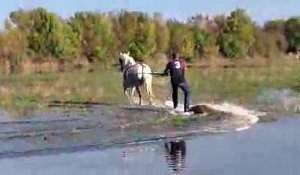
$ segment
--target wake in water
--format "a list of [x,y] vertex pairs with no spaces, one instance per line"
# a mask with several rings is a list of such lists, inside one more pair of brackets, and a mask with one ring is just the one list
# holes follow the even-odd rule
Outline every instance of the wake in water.
[[218,104],[203,104],[215,110],[220,111],[231,114],[235,120],[231,121],[234,122],[236,122],[241,124],[242,125],[235,129],[238,130],[236,131],[247,129],[251,127],[253,125],[258,122],[259,118],[257,117],[266,115],[265,113],[247,109],[237,105],[225,102],[226,103]]
[[[216,112],[211,115],[186,115],[182,118],[168,115],[172,109],[172,101],[166,101],[165,104],[154,106],[146,106],[130,105],[126,106],[118,105],[87,105],[85,110],[75,110],[75,106],[71,108],[63,106],[61,107],[57,106],[52,108],[51,112],[39,113],[37,111],[37,116],[29,119],[8,121],[4,121],[0,122],[0,159],[12,156],[29,156],[35,154],[65,152],[91,148],[105,148],[117,145],[121,145],[133,143],[143,143],[196,135],[221,133],[233,130],[240,130],[249,128],[258,121],[258,116],[265,114],[243,108],[240,106],[228,103],[217,104],[207,103],[202,104]],[[179,110],[183,110],[183,105],[179,105]]]
[[[231,126],[237,131],[238,131],[250,128],[253,125],[258,122],[259,118],[258,117],[266,115],[265,113],[247,109],[241,106],[236,105],[231,103],[223,102],[225,103],[217,104],[209,103],[205,103],[195,104],[198,105],[203,105],[214,111],[223,113],[228,114],[231,116],[222,122],[221,125],[224,125]],[[166,101],[165,104],[168,108],[172,108],[173,102],[171,101]],[[179,104],[177,111],[183,111],[183,104]]]

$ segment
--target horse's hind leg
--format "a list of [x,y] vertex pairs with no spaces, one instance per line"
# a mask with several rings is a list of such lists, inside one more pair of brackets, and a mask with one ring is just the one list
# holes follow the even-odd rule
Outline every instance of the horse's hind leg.
[[145,83],[146,89],[148,96],[150,105],[153,104],[154,98],[153,92],[152,89],[152,78],[148,78],[150,79],[147,79]]
[[142,97],[141,92],[138,86],[136,86],[136,88],[139,98],[139,105],[142,105]]
[[135,87],[132,87],[131,90],[130,98],[131,100],[132,105],[134,103],[134,99]]

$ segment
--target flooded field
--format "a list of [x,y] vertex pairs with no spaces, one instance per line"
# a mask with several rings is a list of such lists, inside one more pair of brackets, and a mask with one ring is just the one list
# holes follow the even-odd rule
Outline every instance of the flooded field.
[[104,148],[118,146],[123,146],[143,142],[152,142],[158,140],[169,139],[173,139],[180,136],[184,137],[198,135],[228,132],[236,130],[240,128],[249,127],[255,123],[249,123],[247,116],[235,116],[229,113],[219,112],[204,116],[196,115],[186,117],[170,115],[166,109],[153,106],[147,106],[123,105],[111,104],[63,103],[53,102],[47,111],[33,113],[32,117],[25,119],[12,119],[5,118],[0,123],[0,158],[37,155],[42,154],[51,154],[96,148]]
[[[142,174],[150,175],[159,174],[184,174],[188,175],[205,174],[250,174],[256,174],[260,175],[269,174],[279,175],[283,174],[292,175],[300,174],[299,145],[300,141],[298,137],[300,133],[299,127],[300,121],[299,115],[291,117],[279,117],[280,119],[274,122],[266,123],[260,123],[247,130],[236,132],[219,133],[204,135],[192,135],[185,137],[181,137],[174,139],[151,139],[147,141],[131,144],[105,146],[100,143],[109,142],[100,137],[105,134],[101,128],[91,130],[94,132],[88,132],[76,135],[75,133],[58,136],[50,135],[45,139],[45,135],[38,135],[25,138],[13,138],[1,139],[1,157],[0,164],[3,173],[11,175],[54,174],[72,174],[76,175],[85,174],[91,175],[98,174],[118,175],[131,174],[135,175]],[[27,152],[22,154],[4,153],[13,150],[18,151]],[[55,125],[55,120],[53,124],[47,123],[47,125],[51,126]],[[77,120],[69,122],[71,126]],[[41,149],[38,151],[32,151],[37,148]],[[58,123],[62,123],[56,121],[56,127],[58,127]],[[82,147],[78,145],[87,144]],[[66,125],[65,130],[70,126]],[[30,124],[28,122],[27,130]],[[123,134],[118,133],[119,136]]]
[[[257,69],[191,70],[188,75],[192,91],[192,104],[204,103],[217,110],[210,115],[174,116],[163,106],[142,106],[130,105],[126,102],[120,87],[120,73],[113,71],[75,72],[70,73],[30,75],[12,75],[0,77],[1,85],[0,140],[0,165],[5,170],[5,174],[110,174],[189,174],[299,174],[298,141],[297,136],[300,131],[296,128],[300,123],[298,117],[300,110],[298,65],[293,68],[285,67],[283,69],[276,67]],[[158,101],[167,101],[169,92],[167,79],[156,77],[154,81],[155,92]],[[110,81],[113,77],[117,81]]]
[[[298,155],[300,155],[298,140],[300,118],[296,116],[285,117],[281,115],[266,115],[260,117],[260,121],[268,121],[256,124],[247,130],[238,131],[237,129],[244,126],[243,116],[236,116],[222,112],[206,116],[190,116],[185,119],[170,115],[165,108],[150,106],[123,105],[111,103],[95,103],[51,102],[47,110],[33,112],[31,116],[23,119],[9,117],[3,112],[0,124],[0,166],[5,170],[5,174],[17,175],[21,173],[26,175],[39,174],[101,174],[116,175],[131,174],[135,175],[142,174],[185,174],[189,175],[206,174],[296,174],[300,172]],[[232,106],[226,109],[233,110]]]
[[223,3],[203,0],[148,1],[129,0],[91,1],[10,0],[3,3],[0,13],[1,24],[0,37],[0,175],[170,175],[300,175],[300,25],[299,6],[299,0],[281,1],[254,1],[228,0]]

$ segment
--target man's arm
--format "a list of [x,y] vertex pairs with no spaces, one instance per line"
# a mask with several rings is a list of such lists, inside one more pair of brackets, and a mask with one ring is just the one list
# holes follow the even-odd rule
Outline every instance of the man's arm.
[[181,62],[183,70],[186,71],[188,68],[186,61],[182,59]]
[[170,62],[166,65],[163,75],[168,76],[168,73],[170,69]]

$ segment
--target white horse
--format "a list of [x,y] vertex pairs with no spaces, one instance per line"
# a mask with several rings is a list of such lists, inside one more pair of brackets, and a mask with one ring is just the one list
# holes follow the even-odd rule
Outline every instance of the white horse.
[[[140,88],[143,84],[147,92],[150,104],[152,104],[154,98],[152,90],[152,72],[149,66],[145,64],[141,63],[136,63],[133,58],[129,55],[129,51],[128,53],[120,53],[119,59],[121,70],[123,73],[123,87],[124,93],[131,103],[133,100],[135,90],[137,91],[139,98],[139,105],[141,105],[142,101],[142,96]],[[129,96],[128,92],[128,89],[131,89],[131,93]]]

